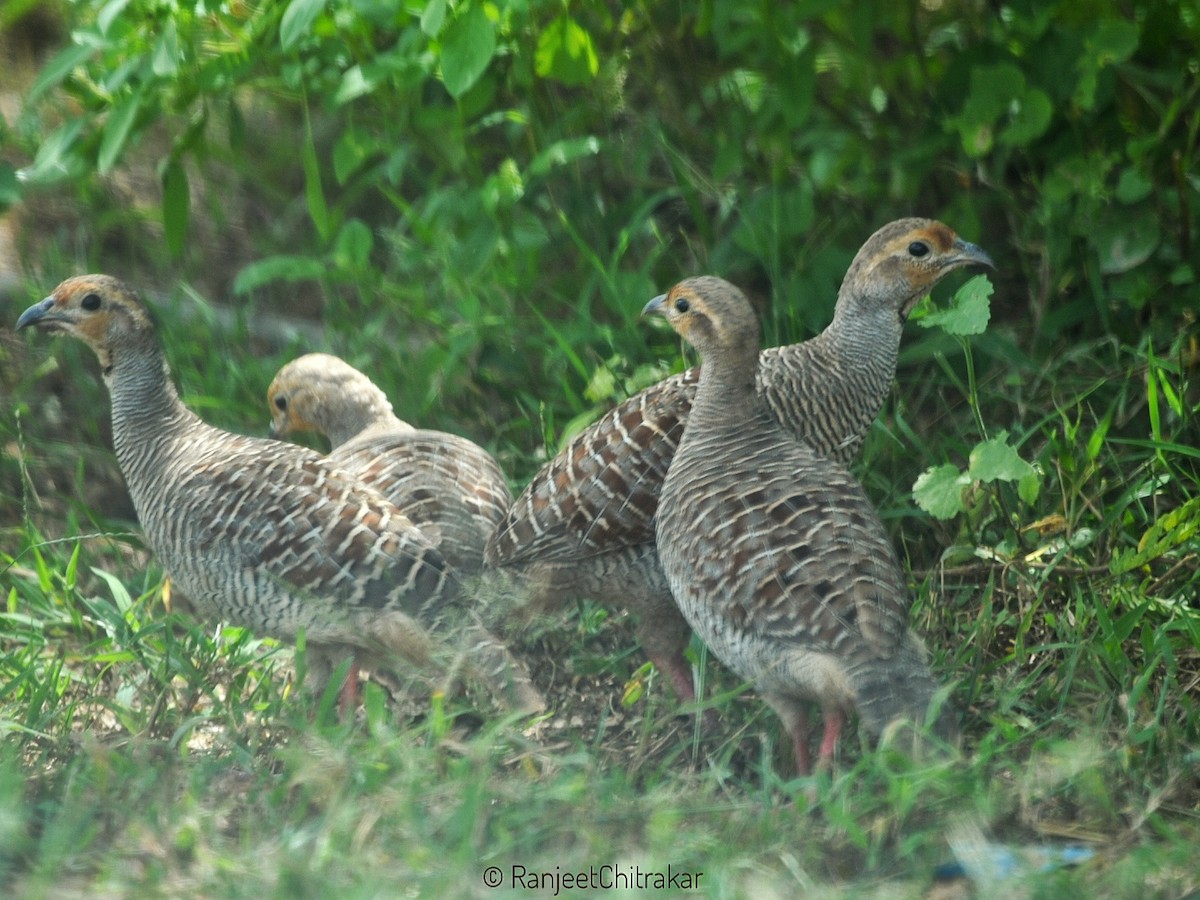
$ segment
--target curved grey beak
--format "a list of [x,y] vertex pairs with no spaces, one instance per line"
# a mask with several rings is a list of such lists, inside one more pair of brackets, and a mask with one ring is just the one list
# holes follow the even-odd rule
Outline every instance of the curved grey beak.
[[665,293],[652,298],[643,308],[641,312],[642,317],[649,315],[665,315],[665,303],[667,295]]
[[978,264],[996,270],[996,266],[988,253],[977,245],[958,238],[954,243],[954,248],[957,252],[957,256],[950,261],[955,266],[971,264]]
[[56,300],[52,296],[46,298],[31,306],[22,313],[15,324],[15,329],[19,330],[25,327],[54,320],[52,313]]

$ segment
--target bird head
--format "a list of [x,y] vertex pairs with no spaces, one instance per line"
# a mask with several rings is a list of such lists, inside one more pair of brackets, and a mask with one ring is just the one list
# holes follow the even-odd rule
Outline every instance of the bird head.
[[93,274],[73,277],[61,282],[49,296],[25,310],[17,320],[16,328],[35,327],[54,333],[66,333],[83,341],[95,352],[105,373],[111,371],[113,349],[122,343],[153,335],[154,327],[149,315],[132,290],[114,277]]
[[267,402],[271,417],[270,435],[276,439],[298,431],[322,431],[319,412],[325,388],[333,386],[329,373],[339,364],[348,368],[339,358],[322,353],[312,353],[300,357],[284,365],[276,374],[267,391]]
[[659,315],[665,318],[675,331],[698,350],[703,356],[722,347],[749,347],[756,355],[759,341],[758,324],[748,300],[740,290],[725,280],[712,276],[701,276],[687,279],[676,284],[665,294],[653,298],[643,309],[642,315]]
[[991,257],[978,246],[962,239],[949,227],[938,221],[919,218],[905,218],[886,224],[871,236],[852,261],[839,294],[838,306],[857,305],[859,310],[893,310],[902,324],[916,305],[937,283],[949,273],[970,265],[980,265],[996,269]]

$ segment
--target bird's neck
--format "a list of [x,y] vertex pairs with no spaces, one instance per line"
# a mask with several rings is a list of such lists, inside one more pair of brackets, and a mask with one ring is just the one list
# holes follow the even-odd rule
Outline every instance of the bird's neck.
[[886,394],[894,377],[903,325],[895,308],[863,303],[854,297],[843,294],[839,298],[831,324],[821,333],[800,347],[807,347],[807,353],[817,366],[822,366],[853,382],[857,389],[880,395]]
[[758,355],[757,342],[734,348],[725,353],[706,355],[701,367],[697,393],[688,419],[690,423],[702,422],[705,431],[736,429],[758,414],[762,401],[756,388],[756,378],[758,367]]
[[325,421],[318,423],[333,447],[340,446],[365,433],[389,433],[411,429],[410,425],[395,415],[389,402],[381,397],[355,397],[355,402],[342,405],[332,404],[324,413]]
[[165,358],[160,348],[148,341],[131,346],[114,348],[103,374],[111,395],[114,450],[128,482],[134,481],[138,472],[160,460],[173,440],[182,430],[199,421],[198,417],[184,406],[171,380]]

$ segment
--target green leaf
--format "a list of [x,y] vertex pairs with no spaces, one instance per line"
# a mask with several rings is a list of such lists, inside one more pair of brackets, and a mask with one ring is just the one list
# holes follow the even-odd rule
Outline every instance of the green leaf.
[[233,286],[234,293],[238,295],[248,293],[264,285],[279,281],[286,282],[320,279],[327,272],[327,267],[323,260],[308,257],[279,255],[262,259],[246,266],[238,273]]
[[325,6],[326,0],[291,0],[281,19],[280,26],[280,40],[283,51],[288,51],[295,47],[301,39],[310,33],[312,25]]
[[1105,274],[1117,274],[1129,271],[1147,261],[1158,247],[1161,237],[1161,228],[1158,213],[1147,203],[1144,207],[1132,209],[1114,207],[1107,210],[1095,220],[1087,233],[1088,240],[1097,252],[1099,259],[1100,271]]
[[445,21],[448,5],[447,0],[429,0],[422,11],[420,19],[420,25],[422,32],[431,38],[436,38],[441,31]]
[[328,242],[330,235],[330,223],[328,209],[321,182],[320,171],[311,132],[306,135],[302,150],[302,160],[305,177],[305,191],[307,204],[310,216],[323,242]]
[[117,608],[121,613],[125,613],[132,607],[133,603],[131,596],[125,586],[116,576],[111,573],[96,567],[91,567],[91,571],[107,584],[112,595]]
[[553,21],[539,36],[535,56],[535,72],[540,77],[553,79],[567,85],[577,85],[584,84],[594,79],[599,69],[599,62],[591,35],[574,20],[564,14]]
[[1042,135],[1048,128],[1052,117],[1053,109],[1050,99],[1044,92],[1035,88],[1028,91],[1018,100],[1014,101],[1017,110],[1012,113],[1007,126],[999,137],[1000,143],[1010,146],[1023,146],[1030,143]]
[[78,67],[102,49],[103,45],[78,44],[67,48],[54,57],[42,70],[29,90],[27,102],[30,106],[46,91],[57,86]]
[[165,168],[162,175],[163,199],[162,203],[164,230],[166,241],[171,254],[175,257],[181,256],[185,245],[188,229],[190,209],[190,195],[186,171],[178,159],[172,159]]
[[356,272],[366,268],[374,243],[372,232],[366,224],[357,219],[348,219],[339,231],[334,250],[334,262],[340,268],[349,272]]
[[913,496],[916,503],[925,511],[936,518],[947,519],[963,511],[962,487],[970,482],[955,465],[947,463],[942,465],[929,468],[918,478],[913,487]]
[[1029,505],[1035,504],[1040,494],[1041,481],[1041,477],[1040,473],[1035,472],[1022,478],[1018,481],[1018,494],[1021,500]]
[[594,135],[582,138],[555,141],[535,156],[528,166],[529,176],[543,176],[554,168],[570,163],[582,157],[596,155],[600,150],[600,142]]
[[1015,449],[1007,443],[1007,432],[1002,432],[996,437],[980,443],[971,451],[967,473],[970,479],[985,482],[998,480],[1015,481],[1037,474],[1037,470],[1029,463],[1021,458]]
[[980,334],[984,332],[990,319],[990,307],[989,298],[994,289],[987,275],[977,275],[965,283],[954,295],[950,307],[944,310],[935,310],[927,313],[917,320],[922,327],[940,327],[949,334],[962,336]]
[[85,123],[84,118],[72,118],[57,129],[43,141],[37,152],[32,165],[19,172],[19,178],[26,183],[46,185],[54,183],[70,176],[82,168],[83,162],[76,143]]
[[118,160],[131,132],[142,103],[142,92],[140,88],[119,104],[110,112],[105,125],[97,159],[97,169],[100,174],[108,173]]
[[457,100],[471,88],[487,68],[494,54],[496,46],[495,27],[479,4],[472,4],[450,24],[446,30],[441,48],[441,66],[445,88]]
[[175,75],[179,69],[180,52],[177,26],[175,18],[168,18],[162,33],[157,42],[152,56],[151,69],[156,76],[163,77],[169,77]]
[[6,162],[0,161],[0,210],[20,200],[21,196],[16,170]]
[[369,136],[352,127],[347,127],[339,137],[333,148],[332,159],[335,178],[339,185],[345,185],[350,176],[360,168],[375,148]]

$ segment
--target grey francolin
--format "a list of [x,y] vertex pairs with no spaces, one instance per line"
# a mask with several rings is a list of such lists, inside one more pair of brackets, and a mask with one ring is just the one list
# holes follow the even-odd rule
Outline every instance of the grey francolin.
[[923,645],[907,626],[910,599],[895,554],[876,512],[844,464],[819,455],[780,426],[757,387],[759,328],[750,304],[739,290],[719,278],[702,277],[685,280],[646,305],[646,312],[663,315],[700,353],[703,367],[689,417],[660,494],[656,518],[657,553],[680,611],[716,657],[754,685],[781,718],[792,741],[798,771],[809,772],[807,705],[815,700],[823,710],[825,726],[818,756],[823,766],[831,762],[846,712],[856,708],[867,730],[877,735],[895,719],[922,725],[932,714],[936,731],[948,741],[958,733],[950,709],[937,709],[937,685],[924,658]]
[[315,431],[327,437],[332,445],[328,458],[383,494],[422,530],[428,530],[445,559],[461,574],[473,576],[482,570],[485,543],[510,506],[512,498],[505,476],[489,452],[466,438],[439,431],[415,428],[396,416],[385,394],[364,374],[336,356],[311,352],[284,365],[275,376],[267,392],[273,438],[304,430]]
[[[654,522],[660,490],[686,422],[696,392],[700,369],[694,368],[663,381],[629,398],[578,435],[537,473],[488,542],[487,562],[528,579],[532,607],[546,608],[578,595],[633,612],[639,619],[637,635],[648,657],[668,675],[680,699],[695,699],[691,668],[684,655],[691,632],[674,604],[654,548]],[[758,392],[775,421],[819,455],[847,463],[857,454],[893,383],[902,327],[915,304],[949,273],[970,265],[993,266],[987,254],[938,221],[908,217],[887,224],[870,237],[853,259],[838,295],[833,321],[821,334],[805,342],[761,351],[755,376]]]
[[432,542],[387,499],[314,451],[278,441],[237,435],[207,425],[182,403],[173,384],[157,332],[134,291],[111,276],[87,275],[68,279],[18,318],[17,329],[31,326],[80,338],[96,353],[111,399],[114,449],[148,543],[170,576],[201,614],[292,643],[304,630],[316,683],[327,679],[335,663],[350,657],[352,679],[347,679],[342,701],[354,696],[358,661],[394,672],[402,659],[425,671],[442,671],[471,654],[472,672],[503,699],[519,706],[532,695],[523,669],[494,637],[482,636],[463,600],[459,579]]

